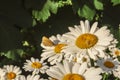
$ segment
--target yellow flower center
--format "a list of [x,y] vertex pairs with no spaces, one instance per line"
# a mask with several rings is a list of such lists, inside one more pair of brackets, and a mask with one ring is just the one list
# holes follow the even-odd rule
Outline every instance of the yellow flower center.
[[60,53],[63,47],[67,45],[65,44],[57,44],[54,49],[55,53]]
[[34,68],[37,68],[38,69],[42,67],[42,64],[38,62],[33,62],[31,66]]
[[115,66],[113,62],[107,61],[104,62],[104,66],[105,66],[109,68],[113,68]]
[[83,62],[87,62],[87,58],[83,57],[82,60]]
[[10,80],[14,79],[16,76],[17,75],[13,72],[9,72],[8,74],[7,72],[7,78]]
[[77,62],[77,58],[74,58],[73,61],[76,62]]
[[98,40],[97,36],[92,34],[86,33],[81,35],[76,39],[76,43],[77,47],[81,48],[82,49],[86,49],[92,47],[96,44]]
[[85,79],[82,75],[76,74],[68,74],[64,76],[62,80],[85,80]]
[[120,55],[120,51],[118,50],[116,50],[115,53],[116,56],[119,56]]

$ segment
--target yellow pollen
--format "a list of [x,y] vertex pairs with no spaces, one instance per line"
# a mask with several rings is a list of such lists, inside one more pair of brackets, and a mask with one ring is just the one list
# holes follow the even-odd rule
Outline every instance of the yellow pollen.
[[65,44],[57,44],[54,49],[55,53],[60,53],[63,47],[67,45]]
[[34,62],[30,65],[34,68],[37,68],[38,69],[42,67],[42,64],[38,62]]
[[75,43],[77,47],[81,48],[82,49],[87,49],[94,46],[98,41],[98,40],[97,36],[89,33],[86,33],[81,35],[76,39],[76,43]]
[[85,80],[85,79],[82,75],[76,74],[68,74],[64,76],[62,80]]
[[116,56],[119,56],[120,55],[120,51],[118,50],[116,50],[115,53]]
[[15,79],[16,75],[14,72],[11,72],[7,73],[7,79],[11,80],[14,79]]
[[77,58],[74,58],[73,61],[76,62],[77,62]]
[[87,60],[87,58],[83,57],[82,60],[84,62],[88,61]]
[[104,66],[105,66],[109,68],[113,68],[115,66],[113,62],[107,61],[104,62]]

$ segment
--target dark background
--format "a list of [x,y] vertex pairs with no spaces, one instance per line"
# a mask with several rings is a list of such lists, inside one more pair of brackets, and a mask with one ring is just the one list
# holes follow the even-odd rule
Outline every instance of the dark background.
[[[47,0],[0,0],[0,63],[1,61],[0,66],[2,66],[6,64],[14,64],[18,65],[26,59],[28,59],[32,56],[38,58],[39,58],[42,51],[42,49],[40,46],[42,36],[46,36],[49,37],[53,35],[60,34],[62,34],[68,31],[68,26],[78,25],[80,20],[84,20],[86,19],[85,17],[81,17],[77,14],[75,10],[77,10],[76,5],[78,5],[81,7],[83,4],[90,3],[91,7],[92,5],[93,7],[92,0],[88,0],[88,2],[87,2],[80,0],[75,0],[77,1],[72,0],[73,5],[66,5],[63,7],[58,8],[58,10],[56,14],[51,13],[50,17],[44,22],[36,20],[36,25],[32,26],[34,25],[32,24],[34,19],[32,14],[32,10],[41,10],[45,4]],[[105,0],[99,0],[104,3],[104,9],[102,10],[96,10],[96,14],[100,15],[99,16],[99,19],[96,20],[94,17],[93,20],[90,20],[91,24],[95,21],[98,21],[99,23],[99,27],[101,27],[103,25],[108,25],[109,28],[113,30],[112,31],[119,40],[119,33],[118,26],[120,22],[120,5],[113,6],[111,2],[109,0],[103,1]],[[26,41],[30,44],[27,46],[23,46],[24,41]],[[55,1],[60,1],[58,0],[52,0]],[[62,0],[64,1],[66,0]],[[100,16],[101,14],[101,18]]]

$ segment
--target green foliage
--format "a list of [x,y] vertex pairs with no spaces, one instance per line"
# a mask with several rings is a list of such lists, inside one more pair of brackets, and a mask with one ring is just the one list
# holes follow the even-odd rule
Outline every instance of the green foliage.
[[35,19],[33,19],[32,26],[35,26],[37,23]]
[[1,52],[1,56],[3,56],[3,55],[7,57],[8,59],[15,60],[20,60],[20,56],[21,57],[26,53],[21,49],[16,49],[14,50],[10,50],[6,52]]
[[61,0],[56,2],[51,0],[47,0],[42,9],[43,10],[34,10],[32,11],[32,15],[33,15],[36,20],[37,18],[37,21],[46,22],[46,21],[51,15],[51,13],[56,14],[57,14],[58,8],[63,7],[65,6],[63,5],[71,5],[71,0],[63,1]]
[[71,0],[65,0],[67,1],[61,0],[60,0],[56,3],[58,3],[59,8],[62,7],[64,7],[66,5],[72,5],[72,4]]
[[88,20],[92,20],[94,18],[95,14],[95,10],[92,9],[86,5],[84,5],[83,8],[78,10],[78,14],[79,16],[87,18]]
[[111,0],[111,1],[113,4],[113,6],[120,4],[120,0]]
[[[98,21],[101,16],[102,11],[104,11],[104,7],[108,5],[108,4],[105,3],[105,1],[99,0],[88,1],[78,0],[73,1],[75,0],[46,0],[46,1],[43,6],[41,10],[37,9],[39,10],[34,9],[33,8],[32,13],[34,20],[33,18],[33,23],[35,23],[35,22],[34,18],[35,19],[38,21],[42,22],[42,23],[47,21],[52,14],[57,14],[58,10],[61,8],[67,6],[65,5],[69,6],[68,5],[72,7],[73,10],[76,14],[77,15],[80,17],[90,20],[95,20],[97,16],[97,19]],[[111,3],[113,3],[113,5],[118,5],[120,2],[119,0],[111,0]]]
[[44,5],[42,10],[38,11],[39,10],[33,10],[32,13],[35,18],[39,21],[45,22],[49,17],[50,17],[51,13],[56,14],[57,12],[58,7],[58,3],[53,2],[55,1],[48,0],[47,1]]
[[94,0],[94,4],[96,9],[99,10],[103,10],[103,3],[98,0]]
[[104,8],[103,3],[104,2],[102,2],[98,0],[88,1],[79,0],[73,1],[75,0],[72,1],[73,5],[72,3],[73,9],[73,10],[76,14],[77,13],[78,16],[86,19],[90,20],[90,21],[98,19],[97,20],[99,19],[101,15],[100,14],[102,13],[97,13],[98,11],[102,12],[100,11],[104,9],[103,6]]

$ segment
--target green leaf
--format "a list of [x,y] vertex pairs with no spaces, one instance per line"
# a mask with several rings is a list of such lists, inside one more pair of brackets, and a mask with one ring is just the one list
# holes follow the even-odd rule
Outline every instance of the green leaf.
[[24,53],[25,55],[25,52],[21,49],[16,49],[14,50],[10,50],[6,52],[1,52],[1,55],[3,55],[7,57],[9,59],[15,60],[19,60],[20,58],[20,56],[21,58]]
[[103,3],[97,0],[94,0],[94,5],[97,10],[103,10]]
[[59,8],[60,7],[64,7],[66,5],[72,5],[72,0],[64,0],[66,1],[62,0],[59,0],[58,3]]
[[79,7],[78,14],[81,18],[82,17],[87,18],[85,19],[92,20],[94,18],[95,14],[96,13],[94,9],[92,9],[86,5],[85,4],[81,10]]
[[45,22],[49,17],[50,17],[51,13],[56,14],[57,12],[58,7],[58,3],[55,2],[50,0],[47,0],[47,1],[43,7],[41,11],[35,10],[34,9],[32,13],[35,18],[39,21]]
[[33,25],[34,27],[37,23],[35,19],[33,19],[32,27]]
[[111,0],[111,1],[113,4],[113,6],[120,4],[120,0]]
[[50,11],[55,14],[57,13],[58,6],[58,3],[53,2],[52,1],[50,5],[49,3]]

